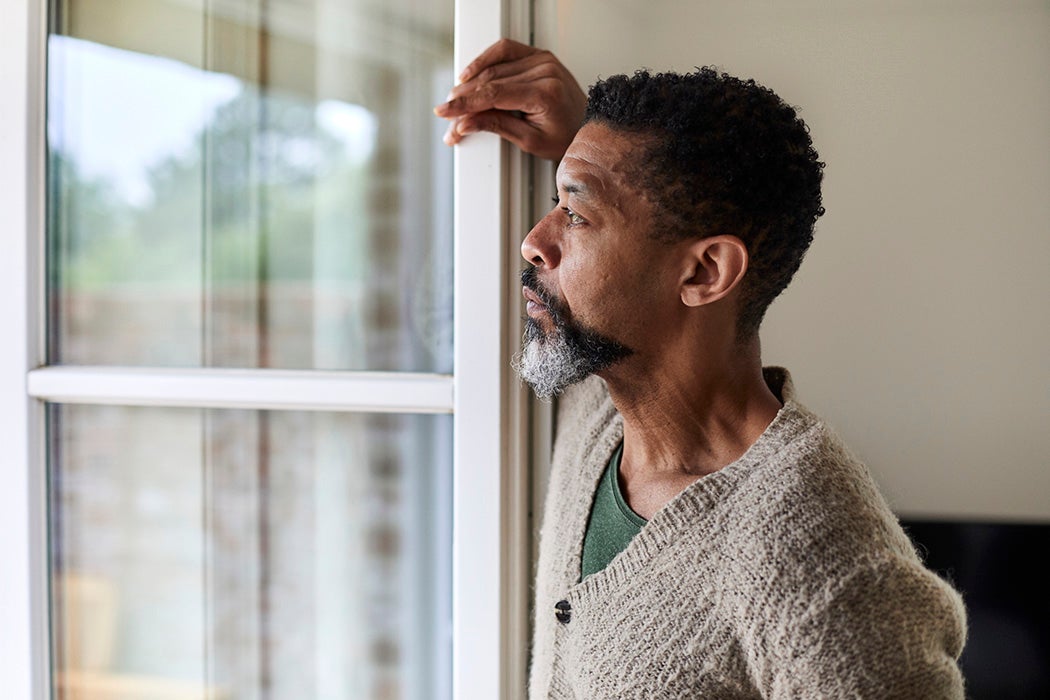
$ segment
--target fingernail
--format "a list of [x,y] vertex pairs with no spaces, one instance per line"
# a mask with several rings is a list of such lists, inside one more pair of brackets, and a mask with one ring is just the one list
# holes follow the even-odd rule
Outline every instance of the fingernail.
[[446,98],[446,102],[448,102],[452,100],[454,96],[452,91],[451,91],[447,94]]
[[475,127],[470,125],[462,125],[457,130],[459,134],[465,136],[473,134],[479,130]]

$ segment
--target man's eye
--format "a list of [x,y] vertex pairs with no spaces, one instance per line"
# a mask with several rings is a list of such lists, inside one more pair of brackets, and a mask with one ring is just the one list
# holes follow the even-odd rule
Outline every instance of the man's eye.
[[584,219],[579,215],[567,207],[562,208],[566,214],[568,218],[569,224],[575,226],[584,223]]

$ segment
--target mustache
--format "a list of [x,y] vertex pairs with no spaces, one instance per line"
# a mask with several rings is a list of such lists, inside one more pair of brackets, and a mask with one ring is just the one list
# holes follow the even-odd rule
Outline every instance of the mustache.
[[542,284],[538,278],[538,272],[536,267],[530,266],[523,269],[521,273],[521,284],[533,292],[547,308],[549,315],[556,326],[566,326],[567,310],[561,300]]

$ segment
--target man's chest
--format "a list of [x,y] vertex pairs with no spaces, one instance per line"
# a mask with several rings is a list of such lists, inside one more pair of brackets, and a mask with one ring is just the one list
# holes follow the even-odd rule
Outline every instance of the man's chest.
[[[727,611],[735,607],[722,591],[679,577],[649,573],[643,580],[597,580],[587,594],[573,597],[569,622],[557,626],[555,646],[561,651],[561,672],[577,698],[662,698],[695,697],[698,689],[705,689],[703,697],[748,698],[758,697],[747,673],[746,654],[738,628]],[[589,595],[599,589],[605,594]]]

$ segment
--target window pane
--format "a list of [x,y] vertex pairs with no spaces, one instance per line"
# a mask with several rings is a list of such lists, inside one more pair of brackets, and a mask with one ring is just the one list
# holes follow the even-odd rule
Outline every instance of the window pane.
[[430,112],[451,84],[452,2],[419,3],[414,0],[75,0],[54,0],[48,84],[49,359],[50,363],[451,371],[451,155],[440,139],[444,126]]
[[151,700],[157,698],[441,700],[450,696],[451,417],[341,414],[51,405],[49,415],[50,456],[53,677],[57,699]]

